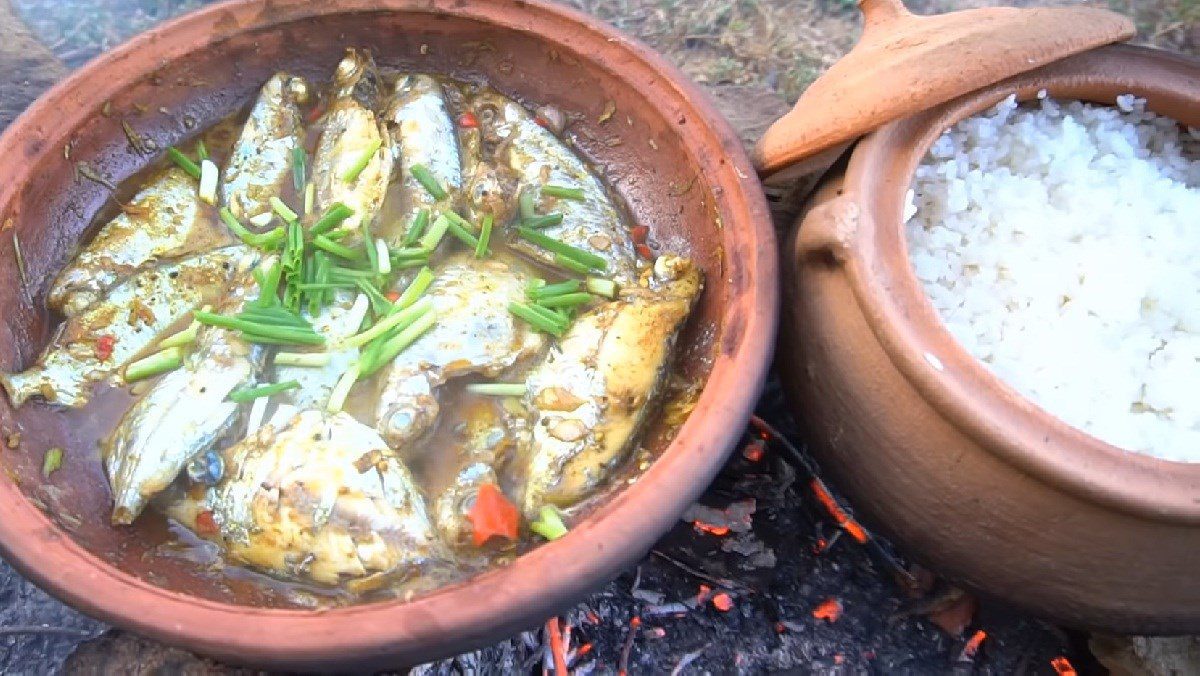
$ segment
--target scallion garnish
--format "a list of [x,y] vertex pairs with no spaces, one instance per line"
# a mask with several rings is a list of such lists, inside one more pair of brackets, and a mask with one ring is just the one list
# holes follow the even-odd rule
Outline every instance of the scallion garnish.
[[323,235],[318,235],[313,238],[314,246],[338,257],[349,260],[358,260],[362,258],[362,252],[340,244]]
[[607,268],[607,261],[601,257],[545,235],[535,230],[525,227],[518,227],[518,234],[524,239],[551,252],[594,269],[603,270]]
[[299,221],[299,216],[278,197],[273,195],[269,201],[273,211],[283,219],[286,223],[295,223]]
[[550,309],[560,308],[573,308],[591,302],[594,298],[590,293],[569,293],[555,296],[544,297],[537,302],[542,306]]
[[52,473],[60,469],[63,460],[64,452],[62,448],[58,447],[54,447],[46,451],[43,459],[42,472],[43,476],[48,478]]
[[437,320],[437,312],[431,309],[396,335],[383,343],[369,365],[364,365],[362,376],[370,376],[391,361],[405,349],[418,339],[427,331],[433,327]]
[[539,511],[539,519],[530,523],[530,530],[547,540],[555,540],[561,538],[569,532],[567,527],[564,523],[558,510],[553,505],[545,505]]
[[125,381],[131,383],[174,370],[182,366],[184,357],[184,351],[182,347],[172,347],[153,354],[130,364],[125,368]]
[[201,170],[200,166],[176,148],[171,147],[167,149],[168,155],[172,161],[187,173],[196,179],[201,179]]
[[[374,264],[375,268],[380,275],[388,275],[392,272],[391,259],[391,254],[385,241],[378,237],[374,242],[375,258]],[[370,244],[367,248],[371,248]]]
[[278,227],[269,232],[260,234],[254,233],[247,229],[232,213],[228,208],[222,208],[219,212],[221,219],[237,237],[247,245],[266,250],[276,248],[282,241],[286,233],[282,227]]
[[309,182],[304,191],[304,210],[306,214],[311,214],[314,212],[315,204],[315,183]]
[[361,372],[361,368],[359,364],[355,363],[341,376],[331,393],[326,409],[330,413],[339,413],[343,408],[346,400],[354,384],[358,381]]
[[537,216],[531,219],[526,220],[522,223],[527,227],[533,229],[542,229],[561,224],[565,218],[561,212],[555,212],[542,216]]
[[205,143],[203,139],[199,139],[196,144],[196,151],[198,159],[202,161],[209,159],[210,156]]
[[217,198],[216,194],[219,180],[219,170],[215,164],[210,160],[202,160],[201,167],[201,175],[198,192],[198,195],[201,200],[211,205],[215,205]]
[[386,313],[391,309],[392,305],[374,285],[365,279],[359,279],[356,284],[357,288],[366,296],[370,304],[371,308],[378,316]]
[[267,344],[323,345],[326,339],[311,329],[271,324],[234,317],[205,312],[197,312],[194,317],[203,324],[240,331],[243,338],[250,342],[261,342]]
[[528,306],[532,311],[549,321],[553,322],[565,330],[569,324],[570,319],[567,315],[564,310],[560,309],[552,310],[536,303]]
[[531,299],[536,300],[541,298],[555,296],[577,292],[583,287],[583,283],[578,280],[567,280],[567,281],[551,284],[544,284],[527,289],[527,296]]
[[403,310],[416,303],[422,297],[434,280],[434,274],[430,268],[424,267],[417,274],[409,285],[393,305],[394,307],[393,311]]
[[418,211],[406,234],[402,244],[406,247],[414,246],[420,239],[425,230],[428,226],[430,218],[430,212],[428,208],[423,208]]
[[430,253],[436,250],[441,240],[452,225],[450,220],[444,213],[435,219],[421,239],[422,248],[426,251]]
[[369,164],[371,160],[381,148],[383,143],[382,139],[378,139],[364,150],[360,156],[356,161],[344,174],[342,178],[345,183],[354,183]]
[[281,351],[276,354],[273,363],[278,366],[311,367],[323,367],[328,365],[331,360],[331,355],[326,352],[314,352],[308,353],[286,352]]
[[577,274],[586,275],[594,270],[585,264],[557,253],[553,257],[554,264]]
[[310,229],[310,233],[314,236],[325,234],[339,225],[345,220],[354,214],[354,210],[341,202],[332,204],[319,219],[314,223]]
[[617,294],[617,285],[613,280],[589,277],[586,281],[586,287],[589,293],[611,299],[615,298]]
[[[193,320],[187,328],[172,335],[164,339],[158,343],[158,347],[163,349],[175,347],[184,347],[193,343],[198,336],[200,325],[199,321]],[[205,305],[201,311],[207,311],[211,310],[211,306]]]
[[565,333],[566,328],[557,321],[549,319],[534,309],[534,307],[524,304],[513,302],[508,305],[509,312],[528,323],[536,329],[540,331],[560,337]]
[[533,190],[529,188],[525,188],[520,192],[518,200],[520,220],[524,222],[534,219],[537,215],[535,209],[535,196]]
[[410,306],[388,315],[367,330],[339,342],[339,348],[348,349],[360,347],[393,330],[405,328],[433,309],[432,299],[424,298]]
[[475,250],[475,254],[476,258],[483,258],[487,254],[493,227],[493,215],[489,213],[483,217],[480,234],[478,240]]
[[300,383],[295,380],[291,380],[285,382],[232,391],[228,396],[228,400],[237,403],[246,403],[261,398],[268,397],[300,387]]
[[297,146],[292,149],[293,184],[297,195],[301,194],[305,190],[306,182],[306,152],[303,147]]
[[563,199],[578,201],[582,201],[586,198],[583,189],[578,188],[554,185],[546,185],[541,188],[542,195]]
[[465,221],[455,215],[455,217],[450,217],[448,230],[451,234],[462,242],[473,251],[479,247],[479,239],[461,224]]
[[523,397],[527,392],[528,388],[525,383],[474,383],[466,386],[466,391],[474,394],[490,396],[504,396]]
[[446,199],[447,194],[431,171],[423,165],[419,164],[415,164],[410,168],[413,176],[426,190],[435,200],[440,201]]

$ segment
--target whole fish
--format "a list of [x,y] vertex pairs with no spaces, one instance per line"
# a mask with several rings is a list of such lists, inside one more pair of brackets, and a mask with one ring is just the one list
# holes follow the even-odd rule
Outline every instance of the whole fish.
[[335,71],[333,100],[320,123],[323,127],[313,161],[313,180],[315,187],[315,207],[320,213],[335,203],[341,202],[353,210],[353,214],[339,225],[339,229],[353,233],[343,243],[360,241],[364,231],[370,228],[383,202],[391,176],[394,161],[388,128],[375,117],[381,98],[381,80],[370,55],[349,48]]
[[82,407],[91,399],[91,384],[107,380],[115,385],[123,385],[120,369],[158,339],[163,332],[178,322],[185,314],[207,302],[215,302],[227,289],[230,280],[237,270],[253,264],[258,255],[238,244],[140,272],[112,289],[104,299],[64,322],[50,345],[45,348],[35,365],[20,374],[0,374],[0,381],[15,406],[21,406],[29,397],[38,396],[63,406]]
[[[423,207],[435,212],[438,208],[448,206],[462,186],[462,170],[454,124],[448,112],[440,83],[428,74],[402,75],[396,82],[385,116],[388,124],[399,175],[401,206],[388,214],[395,217],[392,222],[381,223],[377,230],[391,246],[399,246],[416,215]],[[444,200],[436,199],[414,175],[412,169],[416,165],[424,166],[447,194]]]
[[529,375],[526,406],[535,413],[531,441],[518,452],[518,469],[524,488],[520,506],[528,518],[535,518],[542,505],[572,506],[596,489],[625,455],[632,440],[644,422],[669,367],[675,340],[701,290],[701,274],[688,259],[663,255],[648,273],[645,286],[624,290],[621,297],[580,316],[545,362]]
[[510,302],[523,300],[530,276],[515,264],[496,259],[479,260],[469,253],[459,252],[448,258],[427,292],[438,318],[437,324],[402,353],[385,369],[377,405],[377,428],[394,449],[404,450],[435,422],[440,409],[435,390],[449,379],[477,373],[493,377],[521,360],[539,354],[545,345],[545,338],[511,315],[507,308]]
[[345,349],[336,349],[336,342],[355,334],[364,322],[369,306],[367,298],[361,294],[356,295],[347,291],[338,291],[333,303],[323,308],[317,316],[308,318],[316,331],[325,337],[330,359],[328,364],[320,367],[282,366],[275,367],[275,382],[297,381],[301,386],[282,394],[279,400],[288,402],[300,409],[324,409],[336,384],[342,375],[358,358],[359,350],[355,348]]
[[[123,417],[105,448],[105,462],[114,501],[112,521],[115,525],[129,525],[138,517],[149,500],[169,486],[191,458],[206,451],[231,428],[237,418],[240,405],[228,400],[228,395],[236,389],[253,384],[263,356],[263,348],[245,343],[236,331],[212,326],[203,328],[197,339],[195,351],[189,355],[183,367],[161,377],[151,388]],[[231,293],[217,308],[223,314],[238,314],[251,295],[257,296],[257,285],[252,275],[248,272],[241,274]]]
[[327,417],[319,411],[302,412],[279,430],[271,425],[225,451],[227,472],[207,499],[230,559],[279,577],[330,585],[385,572],[412,572],[443,555],[429,520],[422,496],[406,466],[394,456],[376,432],[343,413]]
[[[607,262],[607,275],[624,285],[636,283],[638,274],[637,260],[628,226],[620,216],[603,184],[582,159],[549,130],[538,124],[531,113],[519,104],[490,90],[485,90],[471,98],[471,103],[489,141],[498,144],[496,163],[508,166],[520,177],[519,192],[529,190],[537,194],[543,213],[555,212],[563,214],[563,222],[540,230],[543,234],[598,256]],[[513,233],[510,241],[516,250],[547,263],[553,263],[553,254],[518,237]],[[541,195],[540,190],[546,186],[577,188],[583,192],[583,200],[563,199]]]
[[304,79],[281,72],[273,76],[262,88],[228,160],[223,176],[223,193],[225,202],[235,216],[241,219],[250,219],[271,211],[270,198],[279,195],[284,184],[293,178],[293,148],[303,148],[305,137],[303,115],[300,107],[310,99],[310,87]]
[[140,190],[118,216],[104,226],[70,264],[59,273],[48,294],[48,305],[69,317],[76,315],[97,302],[116,284],[162,259],[174,259],[228,245],[235,241],[228,229],[217,219],[214,211],[199,199],[197,181],[180,168],[169,168],[158,173]]

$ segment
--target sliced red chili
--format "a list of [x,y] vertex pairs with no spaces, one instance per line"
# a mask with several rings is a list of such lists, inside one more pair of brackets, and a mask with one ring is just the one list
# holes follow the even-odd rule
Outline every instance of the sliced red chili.
[[479,121],[477,117],[473,112],[468,110],[461,114],[458,120],[458,125],[463,128],[475,129],[479,127]]
[[103,335],[96,340],[95,347],[95,356],[101,361],[106,361],[112,357],[117,339],[111,335]]
[[212,510],[206,510],[198,514],[196,518],[196,530],[199,535],[209,537],[218,535],[220,531],[219,527],[215,520]]
[[633,242],[638,245],[642,245],[647,244],[649,232],[649,226],[639,225],[631,228],[630,233]]
[[643,258],[650,260],[654,259],[654,253],[647,245],[643,244],[638,244],[635,248],[637,254]]

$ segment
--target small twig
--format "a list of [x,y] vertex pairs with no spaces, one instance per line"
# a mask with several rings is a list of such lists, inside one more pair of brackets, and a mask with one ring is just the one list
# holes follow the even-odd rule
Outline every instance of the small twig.
[[695,577],[712,583],[717,586],[732,590],[740,590],[755,594],[757,590],[732,580],[718,577],[697,569],[658,550],[653,550],[652,554],[662,559]]
[[693,651],[687,653],[681,657],[671,672],[671,676],[679,676],[683,670],[702,655],[710,644],[705,645]]
[[630,592],[631,595],[636,595],[637,590],[639,589],[642,575],[642,569],[640,565],[636,569],[635,578],[632,586]]
[[621,676],[627,676],[629,662],[633,645],[638,632],[638,626],[635,624],[631,624],[623,644],[618,664],[618,674]]
[[558,617],[554,617],[547,621],[545,628],[548,638],[550,649],[553,659],[554,667],[556,676],[568,676],[563,640]]

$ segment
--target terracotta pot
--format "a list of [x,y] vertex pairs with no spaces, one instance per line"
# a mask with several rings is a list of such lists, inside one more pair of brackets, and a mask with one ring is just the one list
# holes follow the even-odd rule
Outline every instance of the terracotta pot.
[[[288,669],[399,667],[477,647],[538,624],[604,583],[647,552],[718,472],[755,402],[770,360],[777,310],[776,249],[765,200],[737,137],[702,95],[675,68],[630,38],[577,12],[539,1],[389,0],[249,0],[222,3],[150,31],[83,68],[38,101],[0,139],[0,217],[20,238],[34,301],[24,299],[9,234],[0,237],[0,364],[9,370],[30,361],[49,335],[40,295],[107,200],[108,188],[77,173],[77,162],[117,184],[151,160],[132,151],[119,123],[123,119],[161,148],[174,144],[246,104],[263,81],[278,67],[325,80],[346,45],[369,47],[381,64],[485,79],[506,93],[585,114],[572,133],[579,147],[607,173],[639,223],[647,224],[662,249],[689,250],[704,268],[709,286],[681,344],[683,372],[708,380],[694,412],[674,437],[653,425],[647,443],[661,454],[639,481],[608,496],[566,536],[492,572],[405,603],[396,601],[317,611],[289,606],[288,600],[238,578],[214,577],[186,560],[158,555],[150,547],[162,537],[146,528],[114,529],[108,525],[109,496],[96,451],[51,408],[0,404],[0,428],[22,430],[21,450],[2,453],[0,548],[8,561],[46,590],[85,613],[134,631],[220,659]],[[64,468],[43,480],[39,467],[44,448],[66,447]],[[597,122],[609,99],[618,113],[607,125]]]
[[945,127],[994,105],[1011,93],[1028,100],[1044,87],[1052,96],[1112,104],[1120,93],[1147,97],[1149,108],[1190,125],[1200,125],[1200,62],[1144,48],[1111,45],[1074,56],[886,125],[864,138],[814,198],[785,249],[785,314],[779,358],[794,408],[812,430],[813,451],[865,518],[931,567],[982,591],[1068,625],[1138,633],[1200,631],[1200,585],[1193,572],[1200,546],[1200,465],[1179,464],[1124,452],[1071,427],[1021,397],[968,354],[944,328],[909,265],[901,217],[905,196],[918,162]]

